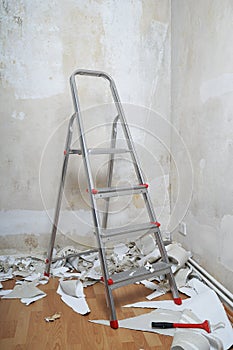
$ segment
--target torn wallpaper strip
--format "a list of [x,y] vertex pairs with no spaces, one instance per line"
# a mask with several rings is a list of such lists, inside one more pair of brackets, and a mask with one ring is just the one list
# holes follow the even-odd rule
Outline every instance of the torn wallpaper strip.
[[[73,296],[65,293],[60,284],[59,285],[57,291],[58,294],[61,295],[61,300],[64,302],[76,312],[82,315],[84,315],[90,312],[89,306],[88,305],[84,296],[80,297]],[[72,295],[73,294],[77,292],[78,295],[80,295],[80,285],[78,288],[78,292],[76,288],[76,287],[67,285],[66,291],[72,290],[71,291]],[[64,287],[64,282],[63,284],[63,289]],[[75,281],[73,282],[78,282],[76,281]]]
[[38,288],[32,283],[28,282],[24,282],[23,284],[19,285],[15,285],[14,289],[9,293],[6,294],[2,296],[2,299],[13,299],[17,298],[21,299],[21,302],[27,305],[46,296],[46,293],[45,293]]
[[182,311],[186,309],[191,310],[201,321],[208,319],[212,325],[222,322],[226,325],[224,326],[226,327],[217,329],[213,332],[213,335],[220,339],[223,343],[224,349],[228,349],[233,343],[233,334],[232,327],[224,309],[222,304],[219,299],[216,293],[208,287],[204,286],[204,291],[189,299],[183,300],[182,305],[178,306],[171,300],[159,301],[143,302],[127,305],[125,307],[132,307],[155,308],[159,308],[171,310],[176,311]]
[[[184,323],[201,323],[200,319],[192,312],[189,310],[177,311],[158,309],[143,315],[137,316],[122,320],[119,320],[119,327],[124,328],[136,330],[152,332],[170,336],[174,336],[173,342],[171,348],[173,350],[222,350],[223,346],[221,340],[215,336],[211,334],[205,334],[205,330],[193,330],[187,329],[189,330],[168,329],[155,329],[151,327],[152,322],[168,322],[175,323],[179,322]],[[91,320],[91,322],[104,325],[109,326],[109,321],[105,320]]]

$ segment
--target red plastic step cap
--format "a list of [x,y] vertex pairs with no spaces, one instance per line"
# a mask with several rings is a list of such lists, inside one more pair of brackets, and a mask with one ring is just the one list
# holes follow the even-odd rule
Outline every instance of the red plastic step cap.
[[157,226],[158,227],[162,226],[161,225],[158,221],[154,222],[151,222],[151,224],[153,224]]
[[150,186],[146,183],[142,184],[139,185],[142,186],[146,188],[148,188]]

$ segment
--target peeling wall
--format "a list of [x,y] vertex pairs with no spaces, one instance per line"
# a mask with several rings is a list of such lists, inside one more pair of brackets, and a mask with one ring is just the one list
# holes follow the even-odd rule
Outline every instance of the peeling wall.
[[[122,100],[125,104],[128,117],[148,182],[152,182],[153,199],[165,228],[168,223],[170,211],[169,194],[170,132],[166,126],[170,117],[170,0],[125,0],[53,0],[47,1],[33,0],[0,0],[1,39],[0,43],[1,95],[1,153],[0,169],[1,173],[0,234],[2,247],[13,244],[23,246],[22,240],[16,238],[21,234],[37,235],[38,242],[42,242],[41,235],[47,236],[51,228],[51,221],[56,199],[66,132],[67,120],[73,111],[69,85],[69,77],[76,68],[94,69],[106,71],[114,77]],[[86,182],[81,161],[76,159],[71,163],[66,189],[60,230],[78,241],[92,243],[89,209],[85,190]],[[96,146],[108,140],[106,124],[112,121],[103,115],[103,104],[110,101],[106,91],[97,81],[93,84],[83,82],[80,93],[84,109],[90,108],[85,113],[85,122],[89,132],[89,138]],[[136,196],[131,202],[125,204],[125,211],[120,213],[120,220],[123,224],[127,218],[141,212],[141,204]],[[100,164],[94,163],[94,173],[100,175],[100,183],[104,175]],[[121,163],[117,178],[120,182],[125,175],[125,164]],[[92,126],[97,117],[100,118],[97,131],[93,133]],[[77,185],[77,178],[82,191]],[[15,238],[7,240],[10,236]]]
[[[179,167],[186,176],[181,187],[188,189],[192,184],[189,176],[193,176],[193,185],[191,201],[188,212],[183,208],[183,220],[187,225],[187,237],[183,236],[177,232],[176,237],[183,245],[194,253],[194,258],[218,280],[224,284],[229,290],[233,291],[233,256],[232,252],[233,240],[232,228],[233,218],[233,183],[232,179],[233,169],[233,73],[232,67],[233,55],[233,48],[231,41],[233,10],[233,3],[229,0],[220,1],[215,0],[197,1],[173,0],[172,6],[172,120],[189,151],[193,169],[192,174],[188,175],[182,167],[183,151],[172,140],[172,149],[177,158]],[[173,206],[178,192],[177,179],[174,163],[173,165],[172,188]],[[182,199],[186,199],[185,192]]]
[[[151,189],[152,199],[164,230],[169,229],[176,232],[176,238],[189,250],[193,251],[195,259],[227,287],[233,291],[232,229],[233,219],[233,184],[232,180],[233,130],[233,74],[232,67],[233,51],[231,42],[233,6],[230,0],[219,1],[151,0],[86,0],[53,0],[49,1],[29,0],[0,0],[1,39],[0,44],[1,113],[0,208],[0,248],[26,248],[45,247],[51,227],[59,180],[68,118],[73,112],[68,78],[77,67],[107,71],[114,77],[125,108],[142,165]],[[85,176],[81,160],[72,160],[68,175],[59,229],[67,236],[81,243],[94,245]],[[104,86],[98,83],[83,82],[80,86],[81,101],[85,111],[85,124],[88,130],[88,140],[99,146],[107,144],[112,107],[105,104],[111,100]],[[143,214],[139,196],[135,196],[124,203],[124,210],[110,217],[112,224],[124,223],[136,215],[140,219]],[[132,184],[134,172],[125,170],[128,159],[119,162],[119,170],[115,172],[116,180],[120,182],[126,177]],[[94,172],[98,177],[98,184],[103,185],[105,160],[93,163]],[[178,234],[177,225],[182,219],[187,225],[187,237]],[[172,204],[171,213],[169,194],[171,186]],[[119,205],[116,201],[114,211],[119,211]],[[94,128],[94,123],[98,118],[98,125]],[[173,169],[170,178],[170,163]]]

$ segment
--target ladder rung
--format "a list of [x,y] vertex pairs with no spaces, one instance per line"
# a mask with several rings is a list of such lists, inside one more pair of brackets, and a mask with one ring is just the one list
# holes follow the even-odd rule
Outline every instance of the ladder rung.
[[[80,149],[70,149],[69,152],[69,154],[76,154],[81,155],[82,153]],[[64,151],[65,156],[67,153],[67,151]]]
[[109,286],[112,289],[114,289],[143,280],[144,279],[148,279],[157,276],[163,275],[168,273],[171,272],[171,268],[170,270],[172,264],[163,262],[161,261],[162,262],[153,263],[149,271],[146,267],[139,267],[131,269],[127,271],[119,272],[121,273],[116,273],[110,276],[110,280],[111,282]]
[[[130,150],[129,149],[117,148],[94,148],[92,149],[88,149],[88,153],[91,155],[112,154],[121,154],[130,152]],[[82,155],[82,153],[81,149],[70,149],[69,152],[69,154],[75,154]],[[66,154],[66,150],[64,153]]]
[[127,153],[131,151],[129,149],[117,148],[93,148],[95,149],[90,149],[88,150],[89,154],[95,154],[93,155],[100,154],[118,154]]
[[122,235],[139,232],[146,231],[158,232],[159,230],[159,225],[161,225],[157,222],[153,223],[148,223],[135,225],[123,227],[122,228],[106,229],[101,229],[101,237],[104,238],[111,238]]
[[146,184],[140,184],[142,185],[137,185],[130,187],[111,187],[92,189],[92,194],[94,194],[96,199],[102,198],[106,198],[120,196],[139,193],[144,193],[147,191],[148,185]]

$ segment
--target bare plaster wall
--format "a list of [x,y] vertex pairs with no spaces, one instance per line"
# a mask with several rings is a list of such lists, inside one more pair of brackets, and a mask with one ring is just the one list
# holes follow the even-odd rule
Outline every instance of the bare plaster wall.
[[[32,0],[0,0],[1,39],[0,43],[1,95],[1,154],[0,242],[2,248],[16,247],[21,248],[46,246],[50,230],[59,182],[67,124],[67,120],[73,112],[69,83],[69,77],[74,70],[82,68],[106,71],[113,76],[126,109],[127,115],[147,179],[151,186],[152,198],[165,229],[169,222],[170,207],[169,196],[170,132],[168,126],[170,114],[170,0],[108,0],[52,0],[48,1]],[[86,191],[86,182],[81,160],[74,159],[69,171],[59,230],[73,239],[82,243],[92,244],[91,219]],[[88,136],[95,146],[107,141],[108,130],[107,126],[111,120],[105,112],[106,105],[110,100],[108,93],[98,82],[80,82],[80,94],[84,109],[88,109],[85,113],[85,122],[89,132]],[[120,221],[123,225],[128,217],[140,216],[142,204],[137,196],[125,204],[124,211],[119,213]],[[123,160],[116,175],[118,182],[128,177],[130,183],[133,179],[132,171],[128,174]],[[94,163],[94,174],[99,176],[101,184],[104,176],[102,166],[106,159],[99,163]],[[98,121],[98,129],[92,129],[96,120]],[[114,214],[112,220],[114,225]]]
[[[231,40],[233,25],[233,2],[229,0],[220,1],[216,0],[197,1],[173,0],[172,6],[172,121],[189,152],[193,170],[187,173],[183,163],[183,157],[186,147],[180,148],[172,139],[172,149],[177,159],[177,164],[172,166],[173,172],[171,180],[172,186],[173,208],[180,189],[184,188],[183,200],[187,200],[187,191],[192,187],[191,204],[186,214],[184,208],[177,207],[176,210],[187,225],[187,236],[183,237],[176,228],[176,238],[188,249],[192,251],[196,260],[230,290],[233,291],[233,256],[232,252],[233,240],[233,183],[232,179],[233,169],[233,75],[233,48]],[[177,186],[177,168],[184,176],[183,183]]]

